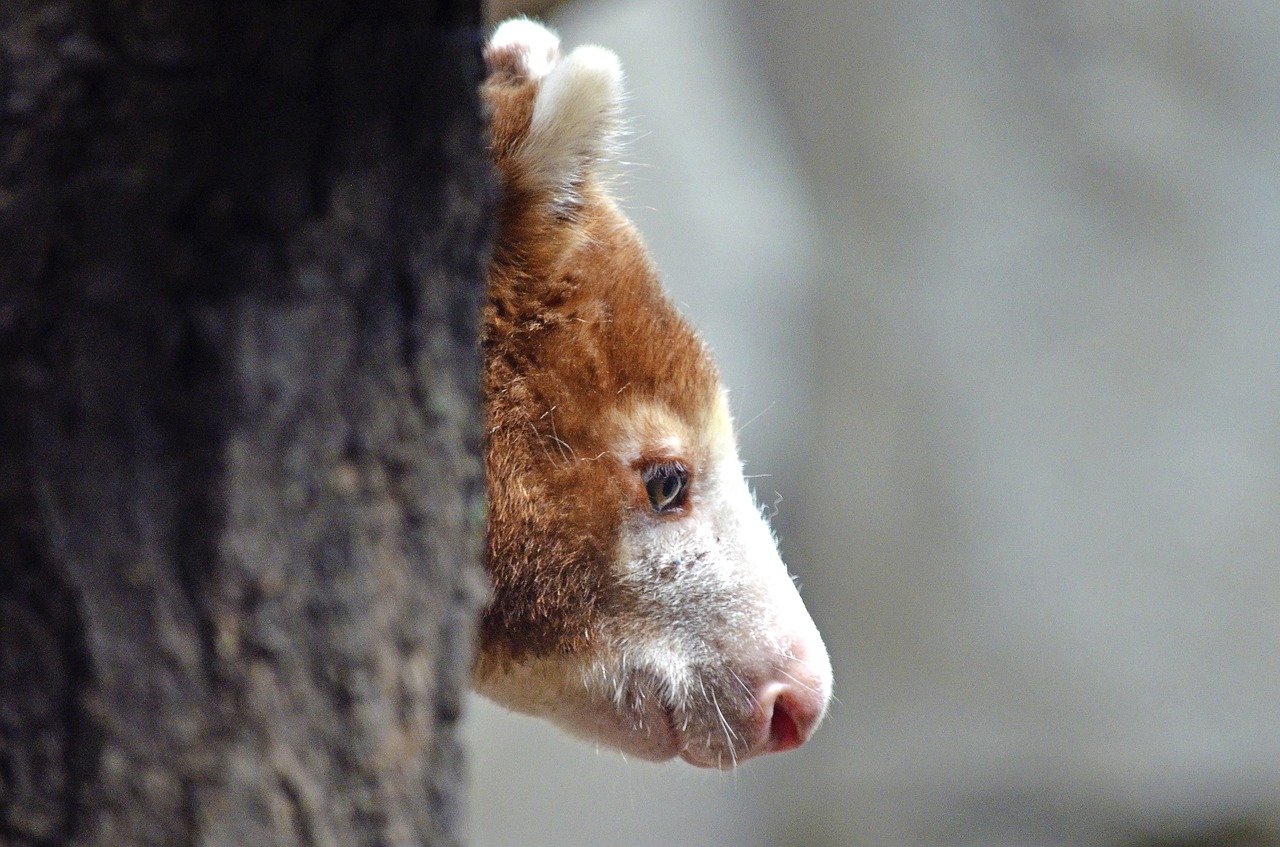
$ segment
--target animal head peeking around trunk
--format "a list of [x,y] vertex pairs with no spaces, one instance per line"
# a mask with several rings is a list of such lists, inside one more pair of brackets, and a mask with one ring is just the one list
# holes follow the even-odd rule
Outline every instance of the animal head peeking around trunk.
[[489,499],[487,566],[495,592],[483,619],[474,679],[477,690],[509,708],[551,719],[572,732],[647,760],[679,757],[695,765],[726,768],[755,755],[794,748],[808,739],[826,711],[832,675],[825,648],[776,549],[776,543],[743,478],[725,391],[705,345],[670,303],[637,232],[610,198],[600,171],[611,155],[621,99],[621,71],[614,53],[585,45],[562,57],[556,35],[532,21],[517,18],[499,27],[484,50],[489,73],[482,89],[502,194],[485,314],[486,465]]

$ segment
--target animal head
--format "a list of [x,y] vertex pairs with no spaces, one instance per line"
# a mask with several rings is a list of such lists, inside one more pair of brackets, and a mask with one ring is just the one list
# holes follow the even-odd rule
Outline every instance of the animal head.
[[484,51],[489,73],[482,92],[491,127],[492,156],[501,180],[501,200],[484,319],[487,478],[489,495],[487,563],[494,594],[482,620],[480,652],[473,673],[476,689],[509,708],[551,719],[572,732],[647,760],[681,758],[695,765],[724,768],[761,753],[791,749],[805,742],[824,715],[831,688],[830,660],[743,476],[725,390],[706,346],[668,300],[642,241],[606,191],[622,96],[620,65],[614,53],[587,45],[561,56],[557,36],[534,22],[517,18],[498,28]]

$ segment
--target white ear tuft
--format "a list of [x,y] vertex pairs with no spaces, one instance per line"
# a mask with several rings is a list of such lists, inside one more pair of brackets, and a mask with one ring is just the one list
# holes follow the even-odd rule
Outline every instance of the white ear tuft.
[[601,46],[580,46],[552,68],[543,80],[536,97],[529,133],[522,152],[530,177],[544,188],[570,193],[590,166],[608,152],[614,140],[623,93],[621,67],[617,55]]
[[486,47],[486,52],[492,56],[508,52],[514,55],[516,66],[514,70],[517,75],[533,81],[540,80],[548,74],[559,58],[559,38],[553,31],[528,18],[514,18],[504,22],[495,30]]

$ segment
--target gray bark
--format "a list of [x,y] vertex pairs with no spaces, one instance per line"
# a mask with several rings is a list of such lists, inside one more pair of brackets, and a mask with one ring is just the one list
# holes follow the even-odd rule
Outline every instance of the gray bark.
[[483,494],[478,455],[477,333],[491,193],[476,88],[480,76],[478,4],[404,2],[5,0],[0,22],[0,845],[404,845],[457,843],[461,763],[455,733],[479,600]]

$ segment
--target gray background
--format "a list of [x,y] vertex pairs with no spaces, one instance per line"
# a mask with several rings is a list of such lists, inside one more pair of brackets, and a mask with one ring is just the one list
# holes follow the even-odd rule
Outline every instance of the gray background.
[[472,700],[472,841],[475,847],[608,845],[1012,845],[1275,844],[1280,804],[1280,48],[1280,8],[1273,3],[748,3],[639,0],[562,6],[550,19],[568,45],[597,41],[618,51],[629,78],[632,125],[620,195],[647,238],[675,296],[714,346],[733,394],[745,458],[761,501],[776,505],[783,550],[833,654],[839,702],[809,747],[721,775],[627,761]]

